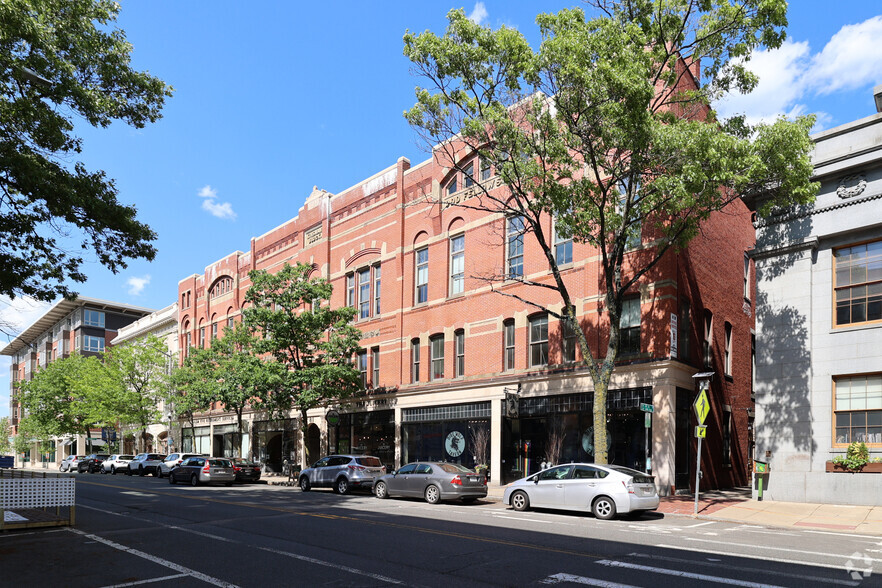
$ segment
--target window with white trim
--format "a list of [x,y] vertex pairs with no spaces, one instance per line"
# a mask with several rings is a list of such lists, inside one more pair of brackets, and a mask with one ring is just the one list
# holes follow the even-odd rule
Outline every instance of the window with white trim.
[[370,317],[371,301],[370,288],[371,290],[370,268],[365,268],[357,272],[358,292],[358,297],[359,319],[366,319]]
[[428,278],[429,270],[428,263],[429,259],[428,252],[428,248],[424,247],[415,252],[415,303],[419,304],[427,302],[428,298]]
[[555,219],[553,230],[553,239],[555,260],[558,265],[563,265],[572,263],[573,259],[573,242],[571,237],[562,237],[558,231],[558,224]]
[[381,312],[381,267],[380,264],[373,266],[374,278],[374,287],[373,291],[374,299],[374,316],[379,316]]
[[379,347],[374,347],[371,351],[371,364],[372,374],[371,387],[375,388],[379,387],[380,367],[380,354]]
[[88,309],[84,309],[83,314],[83,325],[104,328],[105,326],[105,314],[104,312]]
[[455,377],[464,377],[464,339],[465,341],[464,330],[461,329],[454,332],[455,353]]
[[445,343],[443,335],[437,335],[430,338],[431,352],[431,365],[430,380],[436,380],[444,378],[444,349]]
[[89,335],[83,335],[82,351],[91,352],[104,352],[105,348],[105,341],[104,337],[93,336]]
[[529,343],[530,355],[530,367],[536,367],[548,365],[548,316],[544,314],[533,317],[529,319],[529,329],[530,339]]
[[704,330],[703,353],[703,359],[705,368],[710,368],[712,365],[712,345],[713,323],[713,315],[709,310],[705,310],[704,317]]
[[525,222],[523,216],[511,216],[506,219],[506,275],[507,279],[514,279],[521,278],[524,273],[524,240]]
[[368,384],[367,377],[368,367],[367,350],[357,352],[357,368],[359,372],[360,376],[360,384],[362,389],[366,389]]
[[504,346],[503,367],[504,371],[510,371],[515,369],[515,324],[513,319],[507,319],[503,324],[503,340]]
[[474,160],[466,164],[463,168],[463,187],[466,188],[471,187],[475,182],[475,162]]
[[420,343],[419,339],[413,339],[411,342],[411,382],[415,383],[420,381]]
[[744,263],[743,272],[743,295],[744,299],[750,301],[751,299],[750,265],[750,259],[747,253],[745,253],[743,263]]
[[627,298],[623,301],[620,319],[620,332],[619,355],[631,355],[640,353],[641,349],[640,334],[641,336],[641,305],[639,296]]
[[462,293],[464,289],[464,235],[460,234],[449,238],[450,254],[450,295],[457,295]]
[[732,375],[732,365],[733,361],[732,356],[733,347],[732,338],[732,325],[727,321],[724,326],[725,328],[725,352],[724,363],[725,375],[730,376]]

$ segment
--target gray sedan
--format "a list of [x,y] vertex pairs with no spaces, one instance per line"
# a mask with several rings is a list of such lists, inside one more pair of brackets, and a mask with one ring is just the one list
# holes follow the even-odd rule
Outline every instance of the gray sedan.
[[179,465],[170,470],[168,475],[170,484],[174,485],[178,482],[187,483],[196,486],[203,484],[215,484],[222,483],[227,486],[232,486],[236,476],[231,459],[199,456],[195,456],[186,459]]
[[374,483],[374,494],[379,498],[384,499],[390,496],[402,496],[421,497],[431,504],[435,504],[442,500],[451,500],[458,499],[468,503],[487,496],[488,491],[485,476],[459,464],[439,462],[415,462],[406,465],[393,473],[382,476]]

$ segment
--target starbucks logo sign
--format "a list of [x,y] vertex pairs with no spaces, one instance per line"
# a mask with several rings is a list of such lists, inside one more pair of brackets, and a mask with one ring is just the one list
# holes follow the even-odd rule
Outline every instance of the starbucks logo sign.
[[453,431],[446,436],[445,445],[446,452],[453,457],[459,457],[463,452],[465,448],[465,440],[463,434],[458,431]]

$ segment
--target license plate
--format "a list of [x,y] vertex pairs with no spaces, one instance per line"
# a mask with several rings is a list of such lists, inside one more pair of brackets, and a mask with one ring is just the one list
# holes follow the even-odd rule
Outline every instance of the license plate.
[[478,477],[473,476],[469,476],[468,479],[471,482],[476,482],[478,481]]
[[218,474],[225,474],[228,472],[225,470],[215,470],[215,473]]

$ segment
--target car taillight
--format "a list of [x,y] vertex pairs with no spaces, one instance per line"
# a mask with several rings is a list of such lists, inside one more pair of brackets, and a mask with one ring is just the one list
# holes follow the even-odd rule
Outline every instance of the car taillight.
[[210,471],[210,465],[208,464],[206,464],[203,469],[202,472],[208,474]]
[[253,469],[255,472],[259,472],[260,470],[260,468],[256,466],[254,467],[253,468]]
[[458,475],[457,475],[449,482],[453,485],[462,485],[462,481],[460,476]]
[[233,467],[234,471],[241,471],[241,468],[238,466],[234,465]]
[[364,466],[356,465],[347,465],[348,469],[359,471],[364,471],[366,468]]
[[633,480],[628,480],[630,481],[626,484],[623,480],[622,483],[623,485],[626,489],[629,494],[634,494],[635,492],[633,484]]
[[488,484],[488,480],[486,474],[483,479],[483,483],[486,487]]

